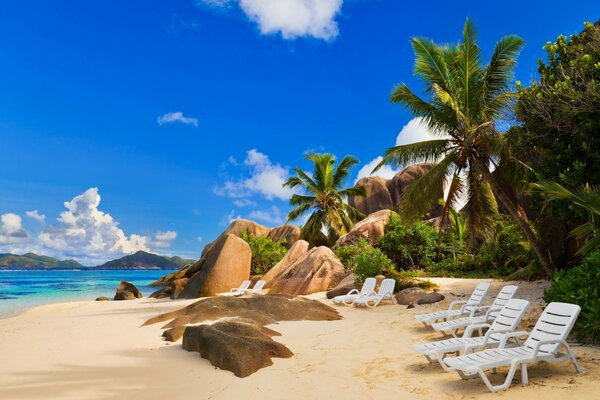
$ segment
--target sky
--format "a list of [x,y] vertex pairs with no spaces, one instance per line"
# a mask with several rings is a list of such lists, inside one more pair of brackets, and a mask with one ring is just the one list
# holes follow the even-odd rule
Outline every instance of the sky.
[[[285,222],[291,191],[281,186],[297,166],[306,170],[311,166],[304,158],[308,152],[332,152],[340,158],[349,153],[361,159],[347,184],[368,175],[387,147],[427,139],[430,134],[403,107],[388,102],[393,84],[404,82],[418,92],[421,84],[412,74],[414,58],[409,38],[424,35],[439,43],[459,41],[466,17],[475,21],[486,62],[497,40],[507,34],[519,34],[526,42],[515,75],[525,86],[537,78],[537,59],[544,56],[543,45],[560,34],[579,33],[585,22],[600,18],[600,2],[575,0],[557,7],[546,1],[506,1],[490,4],[479,1],[433,1],[425,3],[390,0],[249,0],[95,1],[33,0],[3,3],[0,20],[0,252],[24,253],[30,251],[93,265],[139,250],[197,258],[205,244],[211,241],[235,218],[248,218],[271,227]],[[396,172],[388,166],[379,173],[389,178]]]

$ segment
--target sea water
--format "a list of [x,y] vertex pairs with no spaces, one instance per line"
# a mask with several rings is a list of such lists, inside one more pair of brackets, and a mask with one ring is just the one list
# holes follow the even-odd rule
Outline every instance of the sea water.
[[92,300],[99,296],[113,297],[116,289],[121,280],[125,280],[135,285],[146,296],[157,289],[147,285],[170,272],[170,270],[4,270],[0,269],[0,318],[13,315],[27,308],[45,304],[69,301]]

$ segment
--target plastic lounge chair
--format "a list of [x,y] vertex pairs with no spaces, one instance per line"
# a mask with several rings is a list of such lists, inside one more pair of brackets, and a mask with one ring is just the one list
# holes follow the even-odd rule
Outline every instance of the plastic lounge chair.
[[[443,340],[419,344],[414,346],[415,351],[424,355],[429,362],[433,362],[438,361],[445,371],[450,370],[447,366],[443,359],[447,354],[456,352],[465,354],[486,347],[496,347],[500,345],[505,333],[512,333],[518,326],[529,304],[529,301],[518,299],[510,299],[498,313],[492,324],[484,323],[468,325],[462,337]],[[473,331],[489,328],[484,336],[472,337]],[[520,345],[518,338],[514,338],[517,344]]]
[[[416,315],[415,318],[419,321],[428,326],[438,321],[464,316],[472,311],[476,307],[480,306],[484,298],[485,298],[490,287],[490,283],[486,282],[480,282],[471,295],[468,300],[459,300],[451,302],[447,310],[436,311],[431,313]],[[458,305],[463,305],[459,308],[455,309],[453,308]]]
[[[450,319],[442,322],[432,324],[432,328],[443,333],[449,332],[452,336],[457,337],[456,333],[458,329],[466,328],[468,325],[477,324],[482,324],[494,320],[502,308],[509,300],[513,298],[518,288],[517,286],[511,285],[507,286],[504,286],[496,297],[492,305],[488,306],[479,306],[471,308],[470,316]],[[482,312],[485,311],[485,314],[475,315],[479,312]]]
[[387,278],[383,280],[380,287],[378,292],[373,291],[365,295],[361,294],[351,303],[355,306],[366,306],[369,308],[374,308],[378,306],[382,301],[386,300],[390,300],[394,304],[396,304],[396,300],[393,294],[394,289],[395,285],[395,280]]
[[340,304],[351,305],[355,299],[362,295],[366,295],[373,292],[375,288],[376,284],[376,279],[371,277],[365,280],[359,293],[358,289],[353,289],[345,295],[336,296],[332,299],[334,304]]
[[262,290],[267,281],[264,280],[260,280],[255,283],[253,288],[251,289],[245,289],[245,293],[256,294],[262,294]]
[[249,287],[252,281],[248,280],[244,280],[239,287],[240,288],[232,288],[229,292],[221,293],[218,295],[225,296],[240,296],[244,294],[245,292]]
[[[517,368],[521,367],[521,378],[523,386],[528,384],[527,366],[535,361],[558,362],[568,360],[573,364],[577,372],[584,372],[583,368],[577,363],[576,358],[566,340],[581,310],[580,306],[566,303],[553,302],[547,306],[538,320],[531,333],[523,332],[506,333],[497,349],[490,349],[470,354],[444,359],[448,367],[457,371],[462,379],[469,379],[480,376],[489,390],[495,392],[508,389],[516,372]],[[496,368],[504,366],[509,367],[508,373],[503,384],[493,386],[483,370],[491,369],[494,373]],[[522,336],[529,334],[523,346],[507,348],[506,343],[509,338]],[[561,348],[565,348],[565,353],[558,352]]]

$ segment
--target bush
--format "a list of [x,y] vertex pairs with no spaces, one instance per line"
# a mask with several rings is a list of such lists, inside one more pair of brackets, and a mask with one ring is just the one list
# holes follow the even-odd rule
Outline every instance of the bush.
[[340,246],[335,250],[335,254],[345,267],[346,271],[351,272],[356,268],[356,258],[365,251],[369,251],[373,248],[365,238],[359,238],[356,244],[352,244]]
[[367,250],[363,250],[355,259],[356,266],[354,269],[354,273],[356,277],[355,282],[357,285],[361,285],[367,277],[373,277],[377,275],[387,275],[390,271],[394,269],[394,264],[382,251],[376,248],[372,248]]
[[251,270],[251,274],[261,275],[267,272],[285,256],[287,249],[281,244],[265,236],[260,236],[256,237],[247,233],[242,233],[240,237],[248,243],[252,251]]
[[555,301],[578,304],[582,309],[574,329],[578,339],[585,342],[600,343],[600,252],[594,252],[589,257],[584,260],[582,264],[569,270],[560,271],[555,274],[552,287],[546,290],[544,294],[544,300],[548,303]]
[[404,225],[399,216],[392,214],[384,235],[377,246],[394,262],[399,270],[408,270],[421,269],[427,267],[437,258],[438,252],[438,243],[439,235],[435,229],[421,222],[408,226]]

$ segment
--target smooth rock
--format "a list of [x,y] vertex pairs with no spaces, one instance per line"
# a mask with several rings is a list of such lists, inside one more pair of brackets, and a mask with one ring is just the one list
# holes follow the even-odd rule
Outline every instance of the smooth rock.
[[109,298],[104,296],[99,296],[101,297],[98,297],[94,300],[97,301],[110,301],[110,299]]
[[281,275],[292,265],[302,257],[308,253],[309,243],[303,240],[297,240],[294,244],[288,251],[283,258],[264,275],[262,279],[266,281],[265,288],[269,288],[273,285],[270,284],[275,280]]
[[356,288],[355,281],[356,278],[354,274],[350,274],[339,282],[337,286],[330,290],[326,292],[326,296],[329,300],[337,296],[349,294],[347,293]]
[[136,286],[124,280],[120,282],[120,283],[116,290],[115,297],[114,295],[114,300],[133,300],[137,298],[142,298],[143,296]]
[[301,235],[301,231],[300,227],[290,224],[285,224],[278,227],[271,229],[267,235],[267,237],[278,243],[280,243],[289,249],[298,241]]
[[409,288],[399,291],[395,296],[398,304],[405,305],[416,304],[420,305],[427,304],[432,304],[441,301],[445,298],[442,294],[435,292],[427,292],[420,288],[415,287]]
[[389,222],[391,214],[391,210],[385,209],[370,214],[364,219],[355,224],[348,234],[342,236],[336,241],[335,248],[343,245],[356,244],[360,238],[364,238],[372,245],[378,243],[385,233],[385,228]]

